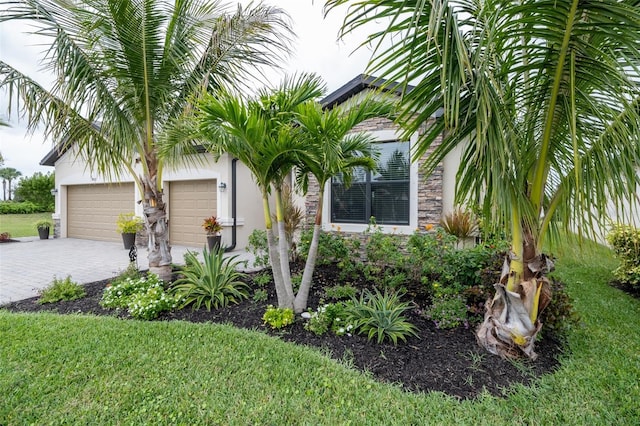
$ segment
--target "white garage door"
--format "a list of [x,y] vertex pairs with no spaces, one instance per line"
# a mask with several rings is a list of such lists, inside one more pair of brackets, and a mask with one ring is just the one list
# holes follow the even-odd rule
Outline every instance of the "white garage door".
[[67,187],[67,237],[105,241],[121,241],[121,236],[116,230],[116,221],[119,214],[134,211],[134,200],[135,195],[133,182],[126,184],[109,184],[75,185]]
[[206,234],[201,225],[204,219],[211,216],[217,215],[217,180],[194,180],[192,181],[173,181],[169,183],[169,217],[170,243],[176,245],[182,245],[200,248],[206,244]]

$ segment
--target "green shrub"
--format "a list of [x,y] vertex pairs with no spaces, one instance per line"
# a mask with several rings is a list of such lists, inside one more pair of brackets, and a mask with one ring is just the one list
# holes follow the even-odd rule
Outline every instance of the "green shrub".
[[358,292],[357,288],[351,285],[337,285],[325,288],[324,293],[326,298],[336,300],[351,299],[357,296]]
[[264,324],[270,325],[272,329],[280,329],[293,323],[294,319],[294,313],[292,309],[288,308],[277,308],[269,304],[263,317]]
[[208,310],[212,308],[224,307],[231,303],[237,303],[249,296],[249,286],[241,280],[247,276],[243,273],[238,271],[237,267],[242,262],[234,261],[238,256],[224,258],[224,249],[209,252],[205,247],[203,253],[204,263],[199,262],[195,252],[186,252],[185,257],[185,266],[180,268],[181,278],[175,281],[171,290],[174,295],[183,299],[183,306],[193,305],[193,309],[199,309],[203,304]]
[[254,291],[254,293],[252,299],[255,302],[264,302],[268,300],[268,294],[266,290],[262,289],[258,289]]
[[[353,240],[344,236],[339,232],[321,232],[319,233],[317,260],[316,265],[327,265],[337,263],[346,258],[353,257]],[[306,260],[310,246],[313,234],[313,229],[311,228],[301,232],[300,238],[299,249],[302,258]],[[357,244],[359,249],[359,241]]]
[[346,308],[347,304],[340,302],[338,303],[330,303],[319,306],[315,312],[310,312],[311,316],[305,325],[305,329],[310,331],[320,336],[330,330],[339,336],[350,333],[355,327],[346,320],[348,314]]
[[24,202],[2,201],[0,204],[0,214],[27,214],[47,212],[50,211],[45,205],[45,207],[37,205],[31,202]]
[[67,276],[63,281],[54,277],[52,284],[47,287],[40,292],[40,298],[37,302],[41,304],[52,303],[64,300],[70,301],[71,300],[75,300],[84,297],[86,294],[85,288],[81,285],[72,281],[70,276]]
[[257,268],[264,268],[270,266],[268,250],[267,234],[265,230],[255,229],[249,236],[246,250],[254,255],[254,259],[253,266]]
[[106,308],[127,308],[132,297],[137,294],[146,293],[149,288],[164,285],[157,275],[153,274],[143,275],[134,273],[128,269],[126,274],[112,281],[105,289],[101,298],[100,305]]
[[129,314],[134,318],[148,320],[156,319],[160,313],[164,311],[169,311],[175,309],[181,304],[182,300],[179,296],[175,297],[166,292],[161,282],[159,282],[145,290],[147,291],[132,294],[127,304]]
[[411,308],[408,304],[401,301],[399,293],[389,293],[386,289],[383,295],[377,289],[376,292],[365,291],[363,295],[358,299],[354,299],[347,306],[347,323],[353,324],[358,333],[367,334],[368,339],[372,340],[375,336],[378,343],[382,342],[386,339],[392,340],[395,345],[398,339],[406,341],[406,337],[410,335],[417,336],[416,327],[408,321],[402,314]]
[[264,287],[268,285],[268,284],[272,282],[272,278],[270,273],[266,272],[262,272],[253,276],[252,280],[254,284],[260,287]]
[[[382,277],[391,269],[396,270],[403,267],[406,257],[404,248],[406,244],[405,240],[398,235],[383,233],[380,227],[372,222],[364,233],[367,237],[365,250],[367,262],[364,268],[365,277],[369,280],[374,281]],[[393,271],[391,275],[397,275]]]
[[136,216],[134,212],[128,213],[120,213],[116,221],[117,232],[121,233],[136,233],[142,230],[144,223],[142,217]]
[[552,299],[548,306],[540,313],[539,318],[543,325],[541,332],[543,335],[550,334],[561,340],[565,339],[569,330],[579,325],[580,319],[573,307],[571,298],[567,292],[563,283],[555,279],[551,279],[551,283]]
[[608,234],[607,239],[621,263],[619,267],[614,270],[614,276],[622,284],[633,286],[640,286],[640,230],[628,225],[617,224],[613,226],[611,232]]
[[446,329],[455,328],[463,324],[468,327],[467,312],[467,308],[464,297],[462,295],[454,294],[444,294],[437,297],[435,296],[432,304],[426,313],[432,321],[433,320],[437,328],[442,329]]

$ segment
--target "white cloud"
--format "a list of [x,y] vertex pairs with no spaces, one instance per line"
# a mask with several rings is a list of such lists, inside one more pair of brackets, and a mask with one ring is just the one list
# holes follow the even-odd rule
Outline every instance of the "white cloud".
[[[315,0],[266,0],[266,3],[281,7],[289,13],[297,37],[293,47],[294,51],[288,63],[284,65],[283,72],[290,74],[304,71],[317,73],[326,81],[328,90],[332,92],[365,70],[370,54],[365,48],[354,52],[355,48],[364,38],[366,33],[361,32],[338,42],[337,37],[346,9],[340,8],[334,11],[325,19],[323,15],[324,1]],[[0,127],[0,151],[5,159],[5,167],[12,167],[22,172],[23,176],[31,176],[35,171],[45,172],[54,171],[51,167],[39,166],[39,161],[51,150],[52,142],[43,140],[42,133],[37,132],[32,136],[26,135],[25,123],[17,121],[14,116],[11,120],[11,128]],[[32,29],[21,24],[5,22],[0,25],[0,58],[43,84],[52,78],[40,68],[38,60],[46,48],[38,37],[27,33]],[[6,118],[6,97],[4,93],[0,99],[0,116]],[[275,83],[282,77],[282,73],[272,72],[271,83]],[[249,4],[249,0],[242,0],[241,4]]]

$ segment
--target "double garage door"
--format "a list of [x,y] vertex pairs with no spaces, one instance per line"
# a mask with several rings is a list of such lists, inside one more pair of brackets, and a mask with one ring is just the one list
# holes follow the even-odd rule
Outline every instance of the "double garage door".
[[[105,241],[121,241],[121,237],[116,230],[116,219],[120,213],[133,211],[135,204],[135,194],[133,182],[125,184],[111,184],[75,185],[67,187],[67,237]],[[171,244],[201,247],[206,243],[205,233],[201,226],[203,219],[216,214],[217,210],[216,200],[217,180],[196,180],[169,182],[169,194],[170,240]]]

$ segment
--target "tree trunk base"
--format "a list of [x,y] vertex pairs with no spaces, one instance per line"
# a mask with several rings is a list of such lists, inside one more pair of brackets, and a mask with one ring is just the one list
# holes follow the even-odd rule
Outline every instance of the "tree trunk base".
[[170,265],[166,265],[168,266],[158,266],[154,267],[150,266],[149,268],[149,272],[158,275],[158,277],[166,283],[167,283],[171,282],[172,274],[172,269]]
[[[534,308],[541,312],[550,300],[549,282],[545,277],[522,282],[516,286],[515,291],[508,291],[503,283],[495,284],[496,294],[493,299],[487,302],[484,320],[476,332],[476,338],[479,344],[489,352],[505,358],[516,358],[523,355],[531,359],[536,359],[537,355],[533,350],[536,337],[543,324],[538,320],[532,323],[531,314]],[[539,285],[541,285],[538,308],[534,307]]]

